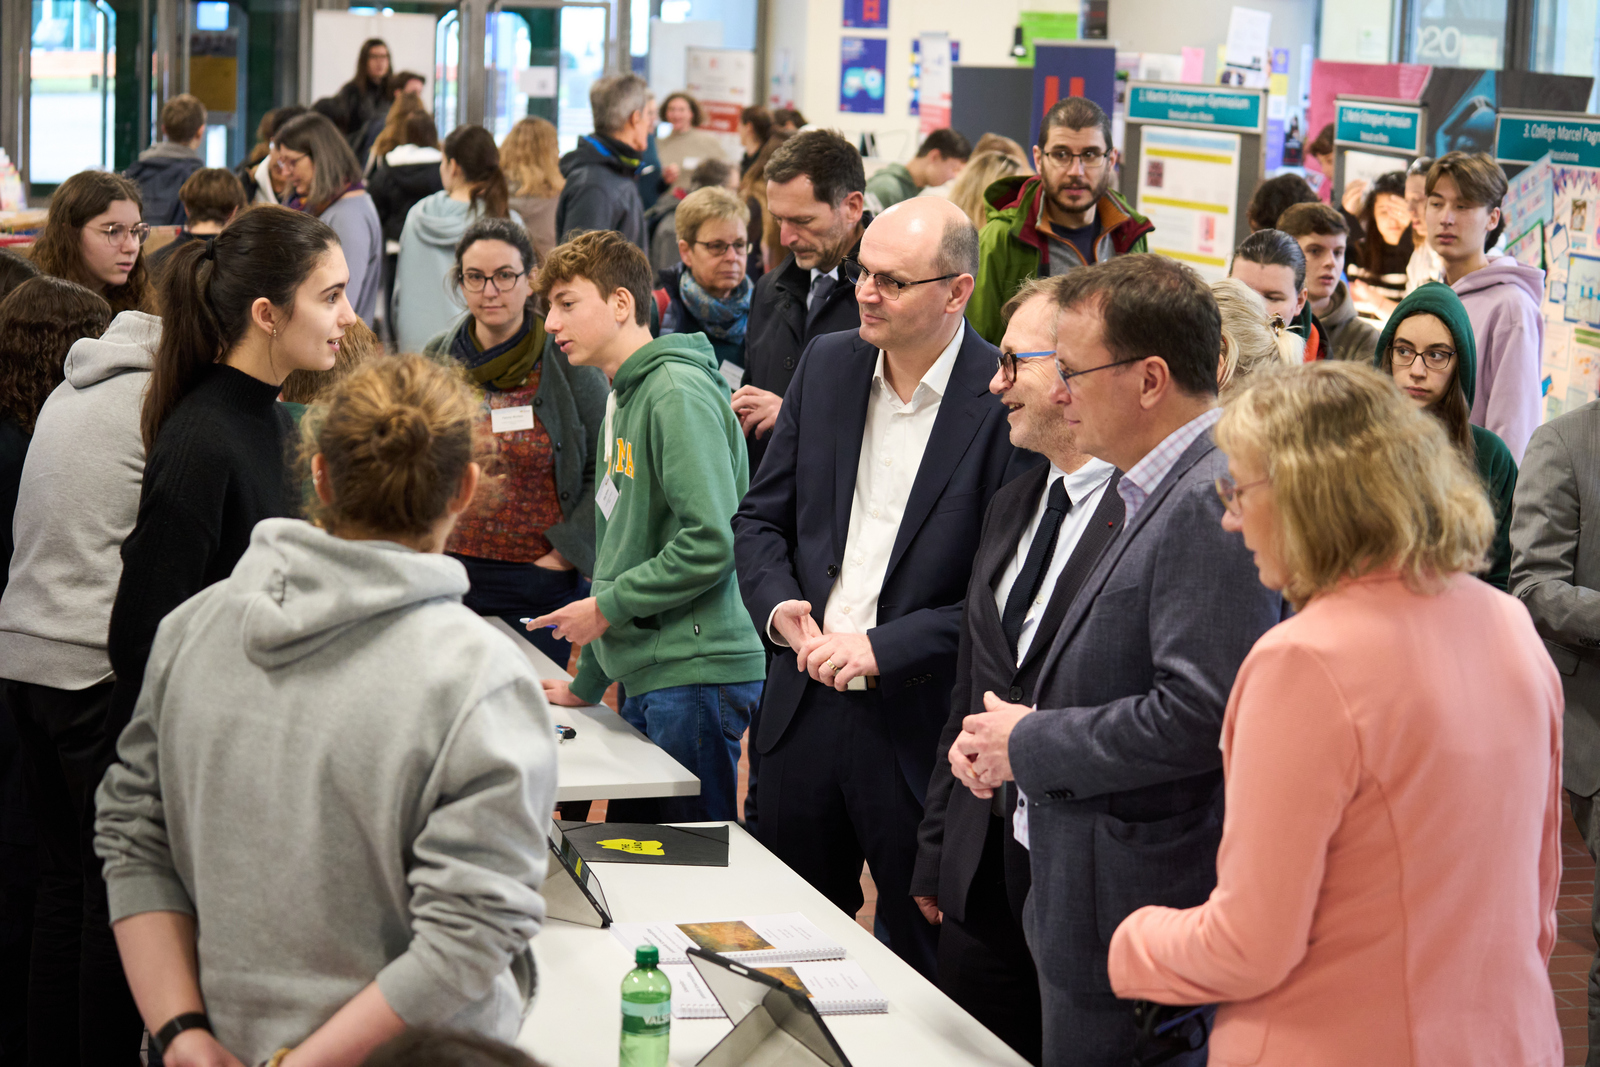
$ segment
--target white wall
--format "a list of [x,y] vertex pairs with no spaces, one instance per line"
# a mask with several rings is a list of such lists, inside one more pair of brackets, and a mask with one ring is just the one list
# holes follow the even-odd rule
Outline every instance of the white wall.
[[382,38],[389,45],[392,71],[410,70],[422,74],[427,82],[423,95],[423,100],[431,100],[435,64],[434,43],[437,18],[428,14],[352,15],[345,11],[317,10],[313,14],[312,100],[333,95],[353,76],[362,43],[372,37]]
[[[1014,62],[1009,54],[1021,10],[1079,11],[1079,0],[891,0],[888,33],[842,29],[842,0],[776,0],[771,4],[766,45],[769,72],[776,69],[778,52],[786,47],[794,58],[796,104],[810,122],[854,134],[865,131],[876,132],[880,155],[889,160],[909,160],[918,144],[919,119],[908,115],[911,41],[924,32],[948,32],[960,45],[960,63],[975,66],[1005,66]],[[1215,80],[1216,48],[1225,42],[1232,0],[1109,0],[1108,34],[1120,50],[1177,53],[1187,46],[1207,49],[1207,80]],[[884,115],[867,115],[838,112],[841,36],[887,37],[888,65]],[[1246,0],[1242,5],[1272,12],[1271,46],[1289,48],[1291,94],[1299,87],[1300,46],[1313,41],[1316,0]]]

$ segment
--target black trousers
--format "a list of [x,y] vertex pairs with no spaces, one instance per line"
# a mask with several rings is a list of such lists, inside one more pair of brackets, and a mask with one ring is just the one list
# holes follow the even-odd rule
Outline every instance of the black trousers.
[[25,762],[13,716],[5,707],[0,693],[0,1067],[22,1067],[26,1064],[27,998],[36,880],[36,839],[27,792]]
[[76,692],[22,683],[6,682],[4,700],[13,714],[24,751],[27,786],[35,820],[38,875],[28,995],[28,1062],[39,1067],[131,1067],[138,1063],[143,1025],[127,984],[109,922],[106,889],[92,845],[95,792],[116,751],[107,720],[113,683],[104,683]]
[[860,882],[863,859],[869,867],[877,890],[876,916],[892,950],[932,981],[937,977],[937,931],[921,915],[910,897],[910,886],[923,808],[901,774],[879,695],[875,690],[843,693],[811,681],[782,740],[762,757],[759,840],[846,913],[854,916],[864,903]]
[[1019,844],[1009,847],[1010,829],[1008,821],[991,815],[983,851],[967,897],[964,918],[959,920],[947,913],[939,930],[938,959],[940,989],[1033,1065],[1042,1063],[1042,1021],[1037,973],[1021,927],[1019,915],[1022,895],[1008,891],[1007,869],[1008,852],[1025,852]]

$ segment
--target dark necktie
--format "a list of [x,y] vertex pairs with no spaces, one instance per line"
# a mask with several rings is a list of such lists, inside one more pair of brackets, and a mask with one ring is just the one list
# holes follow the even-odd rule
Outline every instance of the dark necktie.
[[1037,596],[1054,553],[1063,520],[1073,505],[1065,489],[1064,478],[1057,478],[1052,482],[1048,493],[1046,509],[1029,549],[1024,565],[1012,586],[1002,616],[1002,629],[1012,656],[1016,655],[1022,627],[1030,605]]
[[810,302],[806,316],[806,327],[809,329],[822,308],[835,283],[833,278],[826,274],[819,274],[813,279],[810,290]]

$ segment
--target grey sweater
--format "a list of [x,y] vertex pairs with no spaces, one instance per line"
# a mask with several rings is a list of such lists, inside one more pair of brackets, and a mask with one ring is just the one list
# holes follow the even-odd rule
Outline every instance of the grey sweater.
[[97,796],[96,851],[104,860],[112,921],[155,909],[196,916],[202,993],[218,1039],[247,1064],[301,1041],[374,978],[389,1005],[410,1025],[440,1024],[510,1040],[518,1029],[535,984],[529,941],[542,924],[547,828],[556,788],[554,739],[541,685],[515,644],[459,603],[469,584],[459,562],[386,542],[340,540],[296,519],[263,520],[233,574],[184,603],[161,623],[135,714]]
[[82,338],[71,347],[64,366],[65,381],[53,391],[41,409],[23,470],[14,522],[15,549],[0,609],[0,678],[77,691],[109,679],[112,673],[107,648],[109,620],[122,569],[120,550],[137,517],[146,456],[138,422],[153,355],[161,336],[161,319],[134,310],[119,314],[101,338]]

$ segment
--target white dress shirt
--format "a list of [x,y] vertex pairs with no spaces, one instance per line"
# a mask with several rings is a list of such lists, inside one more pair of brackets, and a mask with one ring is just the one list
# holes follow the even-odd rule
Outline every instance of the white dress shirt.
[[[1036,505],[1033,517],[1020,535],[1015,552],[1000,576],[995,588],[996,605],[1002,617],[1011,589],[1024,565],[1035,535],[1045,515],[1050,490],[1056,481],[1063,478],[1072,507],[1063,520],[1051,559],[1038,593],[1028,609],[1018,641],[1017,660],[1019,665],[1027,654],[1058,580],[1099,505],[1115,468],[1102,460],[1091,458],[1081,467],[1069,475],[1052,463],[1049,477]],[[1026,795],[1018,788],[1018,804],[1013,814],[1013,835],[1025,848],[1029,847]],[[1002,793],[995,793],[997,807]]]
[[1044,490],[1040,495],[1032,518],[1020,535],[1015,552],[998,579],[994,592],[997,609],[1003,617],[1011,589],[1024,566],[1036,534],[1046,514],[1049,492],[1057,480],[1065,479],[1065,488],[1072,507],[1063,520],[1054,548],[1054,552],[1036,596],[1024,618],[1017,648],[1017,664],[1021,663],[1032,644],[1038,625],[1062,572],[1100,502],[1106,486],[1115,470],[1112,465],[1102,460],[1091,458],[1070,475],[1052,463]]
[[828,598],[822,622],[824,632],[865,633],[876,625],[878,601],[905,508],[941,405],[965,331],[964,321],[946,347],[917,385],[909,402],[902,402],[885,375],[885,353],[878,353],[867,411],[844,554],[837,579]]
[[[909,402],[902,402],[885,375],[885,354],[879,351],[872,381],[853,496],[845,550],[821,620],[823,632],[865,633],[876,625],[878,600],[903,514],[967,328],[963,321],[946,347],[918,383]],[[787,645],[771,624],[776,607],[767,621],[768,636],[779,646]]]

